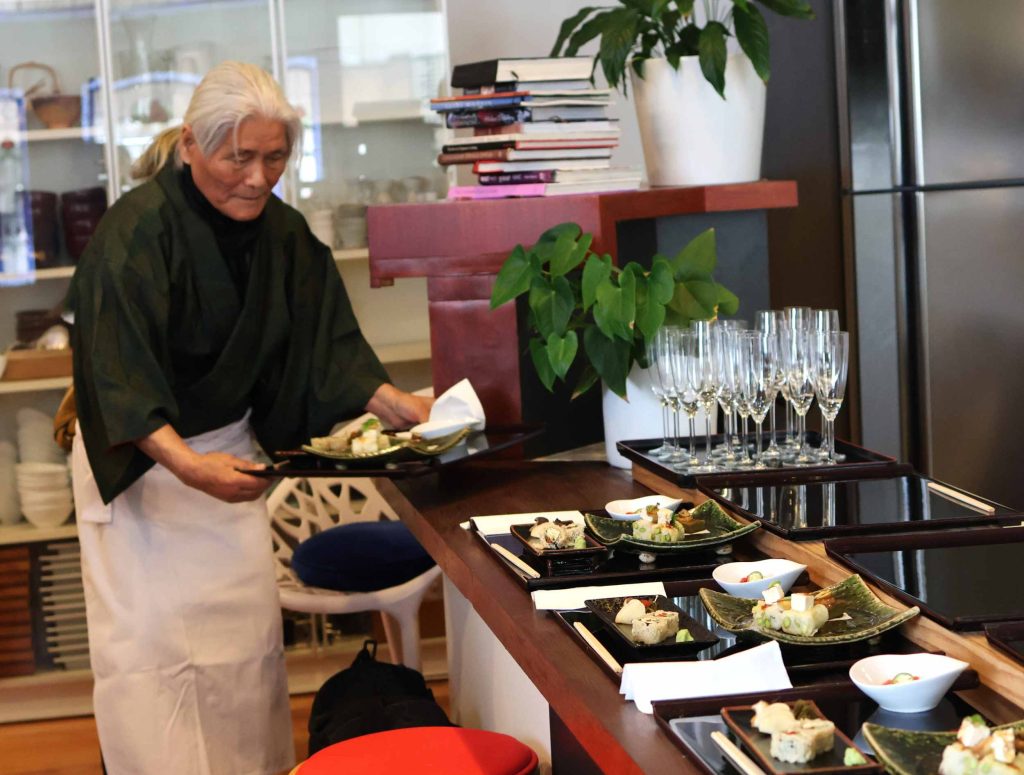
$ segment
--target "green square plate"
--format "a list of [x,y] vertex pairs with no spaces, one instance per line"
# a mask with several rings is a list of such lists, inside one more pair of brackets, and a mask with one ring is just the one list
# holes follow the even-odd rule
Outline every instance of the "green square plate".
[[[706,588],[701,589],[699,594],[710,615],[725,629],[732,632],[751,631],[782,642],[800,645],[825,645],[851,643],[872,638],[911,619],[919,613],[919,608],[915,607],[901,611],[885,604],[868,588],[859,575],[854,574],[839,583],[817,592],[818,601],[829,609],[830,619],[814,636],[797,635],[762,628],[755,624],[752,613],[754,600],[735,597]],[[841,618],[848,613],[849,619]]]
[[[894,729],[866,722],[863,727],[864,737],[879,760],[892,775],[917,775],[938,773],[944,748],[956,740],[956,732],[925,732]],[[1024,720],[993,728],[998,729],[1013,728],[1024,731]]]
[[618,520],[588,513],[584,515],[587,526],[598,541],[608,546],[635,552],[668,553],[678,553],[702,549],[730,542],[757,529],[760,523],[755,522],[744,524],[731,517],[713,501],[709,500],[701,504],[691,511],[692,516],[703,521],[708,532],[700,532],[684,536],[682,541],[675,543],[661,543],[637,539],[632,536],[633,521]]

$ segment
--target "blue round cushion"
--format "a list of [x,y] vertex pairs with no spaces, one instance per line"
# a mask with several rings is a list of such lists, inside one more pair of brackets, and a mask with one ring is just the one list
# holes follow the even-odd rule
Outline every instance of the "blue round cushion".
[[433,566],[434,562],[401,521],[384,521],[351,523],[323,531],[302,542],[294,551],[291,566],[300,580],[306,585],[346,592],[368,592],[399,585],[421,574]]

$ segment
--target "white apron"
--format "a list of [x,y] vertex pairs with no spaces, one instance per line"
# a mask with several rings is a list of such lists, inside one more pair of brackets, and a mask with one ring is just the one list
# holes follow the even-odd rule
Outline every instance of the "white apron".
[[[97,490],[79,431],[74,440],[72,466],[87,614],[91,664],[95,678],[94,710],[108,775],[266,775],[293,767],[294,756],[279,607],[265,499],[239,504],[228,504],[182,484],[170,471],[158,464],[105,507]],[[252,460],[254,450],[247,419],[185,441],[198,453],[221,451]]]

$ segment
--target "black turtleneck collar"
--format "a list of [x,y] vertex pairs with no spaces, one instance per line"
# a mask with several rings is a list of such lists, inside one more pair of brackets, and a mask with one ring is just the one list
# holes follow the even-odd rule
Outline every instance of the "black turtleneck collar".
[[215,208],[197,187],[193,178],[190,165],[183,164],[180,174],[181,185],[185,199],[191,209],[207,222],[213,232],[217,244],[231,274],[240,297],[244,297],[246,288],[253,249],[262,227],[263,214],[253,220],[239,221],[225,215]]

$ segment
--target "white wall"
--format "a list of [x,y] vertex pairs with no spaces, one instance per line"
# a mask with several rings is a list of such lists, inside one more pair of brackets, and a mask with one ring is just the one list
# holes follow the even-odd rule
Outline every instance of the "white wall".
[[[519,0],[515,2],[502,2],[474,0],[447,0],[450,61],[452,65],[496,58],[548,56],[557,36],[562,21],[590,3],[579,0]],[[619,94],[609,112],[610,117],[619,118],[622,131],[621,144],[613,156],[615,166],[634,166],[643,169],[643,158],[636,118],[632,104]],[[591,42],[581,53],[591,55],[596,52],[596,42]],[[603,86],[603,78],[598,67],[598,77]]]

